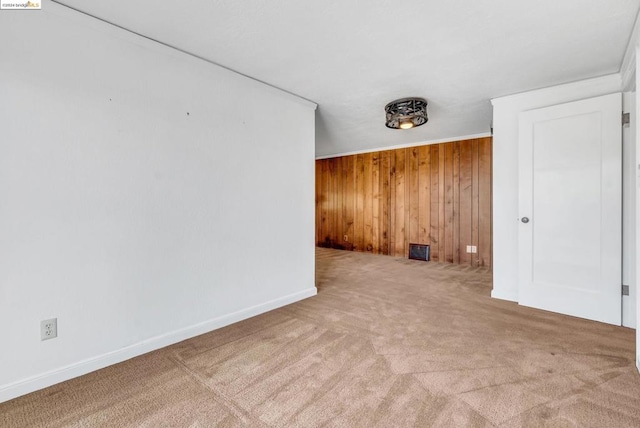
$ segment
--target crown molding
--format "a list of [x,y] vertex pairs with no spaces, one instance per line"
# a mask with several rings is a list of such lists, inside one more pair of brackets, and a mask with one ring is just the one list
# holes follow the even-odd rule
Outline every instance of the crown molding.
[[622,84],[622,91],[635,91],[636,87],[635,81],[636,69],[636,52],[640,44],[640,12],[636,17],[634,27],[628,42],[620,69],[620,73]]

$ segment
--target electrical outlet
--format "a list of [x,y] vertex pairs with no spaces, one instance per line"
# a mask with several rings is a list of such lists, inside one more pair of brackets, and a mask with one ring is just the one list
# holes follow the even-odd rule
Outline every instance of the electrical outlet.
[[348,235],[345,234],[343,237],[343,240],[346,242],[348,242]]
[[477,253],[477,246],[471,246],[471,253],[475,253],[473,254]]
[[466,248],[466,253],[472,253],[472,250],[470,245],[467,245]]
[[50,319],[41,321],[41,341],[52,339],[57,337],[57,318]]

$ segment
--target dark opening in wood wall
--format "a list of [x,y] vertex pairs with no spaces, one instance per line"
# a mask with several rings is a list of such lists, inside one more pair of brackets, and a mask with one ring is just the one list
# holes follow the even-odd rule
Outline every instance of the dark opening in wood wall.
[[[409,243],[430,244],[432,261],[491,267],[492,241],[491,218],[492,142],[491,137],[316,160],[316,245],[404,257],[408,257]],[[467,246],[477,246],[477,253],[467,253]]]

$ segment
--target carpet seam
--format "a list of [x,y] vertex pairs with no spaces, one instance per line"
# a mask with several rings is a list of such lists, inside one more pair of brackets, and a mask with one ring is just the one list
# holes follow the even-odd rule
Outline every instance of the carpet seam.
[[228,397],[222,392],[217,390],[212,387],[194,371],[189,368],[184,362],[172,356],[166,357],[175,364],[181,370],[206,389],[212,393],[214,400],[223,406],[235,416],[239,418],[243,423],[247,424],[249,422],[256,423],[259,425],[252,425],[250,426],[271,427],[253,414],[237,405]]

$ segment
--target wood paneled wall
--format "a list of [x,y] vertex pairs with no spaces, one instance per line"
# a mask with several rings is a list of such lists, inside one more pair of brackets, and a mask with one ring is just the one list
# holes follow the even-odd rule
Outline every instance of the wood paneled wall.
[[[432,261],[491,267],[492,243],[491,216],[492,139],[488,137],[477,139],[361,154],[320,160],[316,160],[316,245],[404,257],[408,257],[409,243],[430,244]],[[466,245],[477,246],[477,254],[466,253]]]

